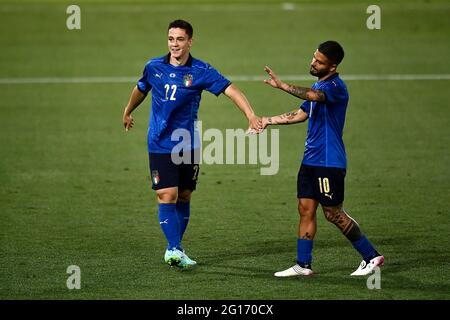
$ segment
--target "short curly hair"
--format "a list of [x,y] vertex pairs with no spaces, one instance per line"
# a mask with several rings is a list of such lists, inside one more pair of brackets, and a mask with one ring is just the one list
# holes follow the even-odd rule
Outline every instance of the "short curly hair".
[[344,51],[342,47],[338,42],[331,40],[321,43],[318,47],[318,51],[325,55],[333,64],[339,65],[343,59],[344,57]]

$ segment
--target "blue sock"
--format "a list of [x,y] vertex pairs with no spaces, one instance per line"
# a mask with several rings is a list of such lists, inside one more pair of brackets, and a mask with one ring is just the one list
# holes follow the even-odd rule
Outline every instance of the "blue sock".
[[373,258],[377,255],[377,252],[373,246],[368,239],[364,236],[362,236],[359,240],[352,242],[353,247],[358,251],[366,262],[370,261]]
[[168,242],[168,248],[171,249],[175,247],[178,248],[180,245],[180,227],[177,215],[176,207],[176,203],[159,203],[159,222],[163,232]]
[[313,241],[313,240],[302,239],[298,239],[297,242],[297,263],[302,267],[306,267],[311,268],[312,257]]
[[189,222],[190,214],[190,202],[182,202],[178,201],[176,205],[176,209],[179,222],[180,226],[180,242],[182,239],[186,229]]

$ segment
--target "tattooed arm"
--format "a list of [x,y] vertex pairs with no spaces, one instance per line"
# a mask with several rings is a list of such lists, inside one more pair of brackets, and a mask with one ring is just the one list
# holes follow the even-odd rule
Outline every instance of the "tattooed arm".
[[326,100],[325,95],[322,91],[318,90],[311,90],[313,89],[303,87],[286,84],[285,83],[285,88],[281,88],[285,91],[291,94],[304,100],[313,101],[324,101]]
[[270,78],[269,80],[264,80],[265,83],[272,86],[272,87],[280,89],[293,95],[304,100],[313,101],[325,101],[326,99],[325,95],[322,91],[318,90],[314,90],[310,88],[302,87],[298,86],[290,85],[281,81],[278,77],[270,68],[266,66],[264,70],[269,74]]
[[276,116],[268,117],[263,117],[262,120],[263,128],[265,128],[269,125],[279,125],[292,124],[300,122],[304,122],[308,117],[308,115],[301,109],[296,109],[292,111],[282,114]]

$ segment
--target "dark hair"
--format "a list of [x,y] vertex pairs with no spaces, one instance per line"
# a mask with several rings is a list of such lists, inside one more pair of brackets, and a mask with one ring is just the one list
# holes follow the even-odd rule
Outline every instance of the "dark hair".
[[335,41],[330,40],[324,42],[319,45],[318,50],[320,52],[326,56],[333,64],[339,65],[343,59],[344,57],[344,51],[342,47],[339,43]]
[[188,22],[184,20],[183,20],[180,19],[172,21],[169,25],[168,30],[172,28],[179,28],[185,30],[189,37],[190,38],[192,38],[193,34],[193,29],[192,25]]

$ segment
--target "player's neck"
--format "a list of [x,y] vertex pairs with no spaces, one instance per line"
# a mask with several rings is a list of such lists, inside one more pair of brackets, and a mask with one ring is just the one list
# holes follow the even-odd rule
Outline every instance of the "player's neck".
[[185,65],[187,61],[189,58],[189,53],[183,56],[178,58],[174,58],[173,56],[170,56],[170,60],[169,61],[171,65],[176,66],[180,66]]
[[322,81],[327,79],[336,74],[338,72],[334,71],[332,72],[331,72],[323,77],[318,79],[318,81]]

